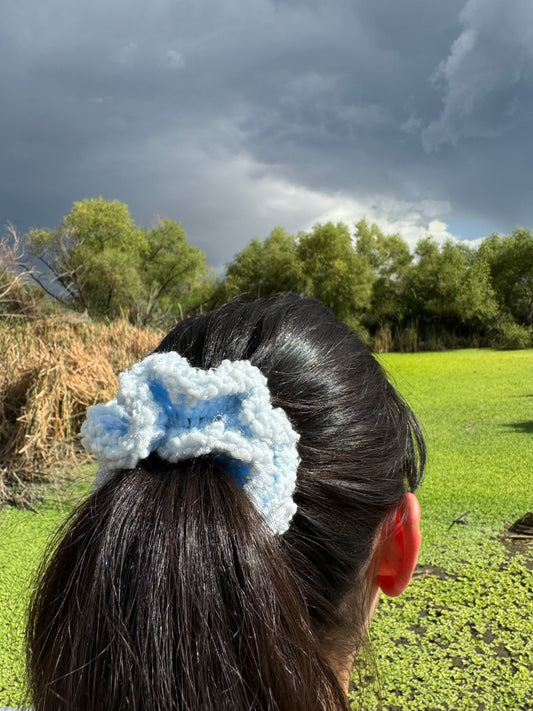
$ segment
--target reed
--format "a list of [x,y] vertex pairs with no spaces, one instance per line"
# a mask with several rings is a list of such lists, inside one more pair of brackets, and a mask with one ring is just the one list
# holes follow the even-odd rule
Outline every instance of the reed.
[[142,330],[121,321],[108,324],[85,321],[74,322],[63,318],[45,318],[33,321],[0,321],[0,468],[0,504],[7,502],[18,503],[31,500],[31,485],[49,480],[53,476],[86,460],[77,437],[87,406],[111,398],[117,390],[116,374],[147,354],[156,346],[163,334],[154,330]]

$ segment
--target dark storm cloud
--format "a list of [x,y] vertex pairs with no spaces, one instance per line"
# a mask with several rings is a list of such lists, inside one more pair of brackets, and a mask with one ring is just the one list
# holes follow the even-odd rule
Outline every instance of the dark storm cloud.
[[182,221],[191,240],[206,249],[213,264],[220,264],[255,235],[263,236],[277,223],[295,231],[324,216],[368,217],[417,234],[430,224],[446,236],[445,221],[490,221],[494,229],[510,230],[518,222],[531,225],[528,136],[532,112],[532,50],[533,5],[527,0],[449,0],[445,3],[382,0],[366,3],[349,0],[248,0],[177,2],[173,0],[47,1],[20,0],[4,8],[0,33],[0,222],[10,220],[21,227],[56,225],[75,200],[100,194],[127,202],[137,220],[147,225],[160,213]]
[[533,217],[528,194],[530,190],[531,130],[533,114],[533,4],[525,0],[493,1],[469,0],[460,14],[461,31],[431,77],[432,84],[442,97],[442,107],[439,115],[422,130],[422,142],[427,151],[434,154],[445,151],[448,170],[448,193],[453,204],[491,217],[497,229],[503,225],[508,228],[519,222],[531,226]]
[[455,145],[464,137],[495,138],[524,122],[530,123],[533,116],[533,97],[531,93],[531,80],[533,65],[533,4],[525,0],[511,0],[492,3],[470,0],[460,14],[461,32],[451,47],[448,55],[438,66],[432,77],[433,85],[442,92],[443,106],[440,116],[421,133],[427,150],[437,149],[446,141]]

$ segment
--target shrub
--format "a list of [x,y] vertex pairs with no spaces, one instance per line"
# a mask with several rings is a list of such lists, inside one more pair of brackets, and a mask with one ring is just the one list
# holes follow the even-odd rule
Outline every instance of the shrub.
[[497,342],[499,347],[506,350],[522,349],[532,347],[532,336],[531,329],[520,325],[514,322],[507,322],[500,326],[500,331]]

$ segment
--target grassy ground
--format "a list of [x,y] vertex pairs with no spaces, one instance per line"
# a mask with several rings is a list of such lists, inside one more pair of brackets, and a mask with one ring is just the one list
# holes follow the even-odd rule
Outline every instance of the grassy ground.
[[[417,575],[402,598],[382,600],[370,632],[377,661],[384,709],[388,711],[419,710],[532,711],[533,699],[533,544],[505,537],[505,525],[533,508],[533,351],[504,352],[467,350],[451,352],[415,354],[390,354],[383,357],[383,363],[421,420],[429,448],[429,466],[421,492],[423,543]],[[366,709],[379,708],[375,691],[366,694]],[[464,514],[464,523],[451,524]]]
[[38,505],[36,509],[37,513],[27,510],[14,509],[10,507],[0,510],[0,705],[13,706],[24,705],[23,628],[25,610],[27,605],[32,577],[41,558],[48,542],[55,531],[72,509],[72,502],[80,499],[84,492],[88,490],[95,470],[94,466],[86,466],[78,484],[68,484],[61,495],[49,487],[49,496],[44,504]]
[[[477,711],[531,711],[533,707],[533,554],[532,545],[506,540],[504,524],[533,508],[533,447],[533,351],[500,352],[471,350],[439,353],[383,355],[383,363],[423,424],[430,451],[428,473],[420,493],[423,512],[423,547],[417,574],[406,594],[395,600],[384,599],[379,607],[371,632],[385,711],[452,711],[470,709]],[[31,574],[49,536],[70,508],[54,498],[38,508],[40,514],[10,509],[0,510],[0,704],[15,705],[23,702],[22,622]],[[378,708],[377,691],[365,691],[364,707],[370,711]],[[467,523],[450,525],[464,513]],[[70,489],[72,499],[79,495],[79,487]]]

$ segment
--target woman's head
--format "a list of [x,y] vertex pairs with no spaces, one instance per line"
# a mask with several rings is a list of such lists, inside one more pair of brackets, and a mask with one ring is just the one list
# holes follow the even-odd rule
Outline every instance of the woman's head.
[[30,673],[36,710],[106,707],[156,709],[321,709],[346,707],[332,667],[336,646],[355,648],[361,642],[377,580],[385,589],[395,572],[389,556],[379,553],[384,540],[394,540],[394,528],[406,507],[406,493],[418,487],[424,460],[424,445],[415,418],[387,380],[377,362],[354,334],[317,301],[290,296],[273,301],[235,302],[177,325],[155,350],[160,353],[176,351],[194,367],[208,370],[225,361],[249,361],[265,375],[273,407],[283,410],[298,436],[299,465],[294,499],[297,509],[285,534],[274,535],[244,491],[217,458],[208,455],[172,464],[152,453],[132,470],[120,471],[90,496],[71,520],[36,593],[28,632]]

